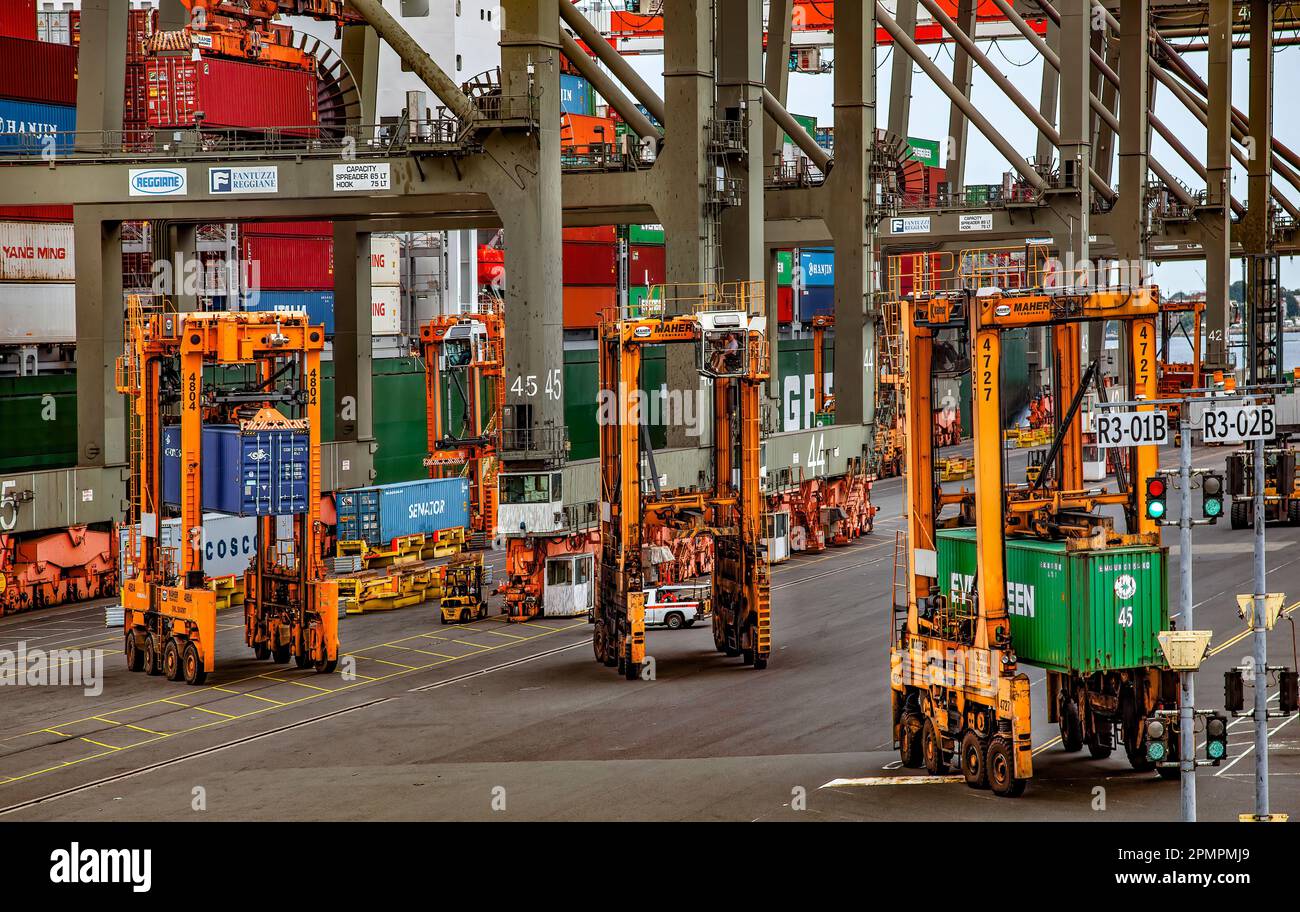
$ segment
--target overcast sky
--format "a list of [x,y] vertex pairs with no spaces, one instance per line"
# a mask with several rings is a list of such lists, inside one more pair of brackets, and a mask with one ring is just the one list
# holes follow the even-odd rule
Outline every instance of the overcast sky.
[[[978,109],[1027,157],[1035,153],[1038,134],[1031,123],[977,66],[971,96]],[[1037,104],[1043,62],[1025,41],[1005,38],[979,45],[1027,98]],[[948,98],[914,65],[913,90],[909,135],[941,141],[946,136],[949,107]],[[1274,127],[1278,139],[1293,149],[1300,148],[1300,118],[1287,115],[1300,71],[1300,47],[1284,47],[1275,50],[1275,92],[1278,111]],[[792,112],[816,116],[822,124],[832,124],[832,75],[791,74],[788,106]],[[1156,113],[1194,153],[1204,155],[1206,130],[1166,88],[1157,88]],[[998,183],[1010,166],[979,131],[970,127],[967,167],[967,183]],[[1166,292],[1204,290],[1204,262],[1190,261],[1158,267],[1155,280]],[[1195,190],[1204,189],[1204,181],[1154,132],[1151,152],[1178,178]],[[878,120],[881,127],[887,123],[892,49],[886,46],[878,50]],[[1237,107],[1247,113],[1249,52],[1243,48],[1234,54],[1233,95]],[[662,56],[636,56],[627,58],[654,89],[662,91]],[[951,45],[929,45],[927,50],[946,72],[952,72]],[[1282,279],[1289,288],[1300,284],[1300,276],[1289,258],[1282,260]],[[1241,201],[1246,199],[1246,173],[1234,163],[1233,192]],[[1204,77],[1207,54],[1200,52],[1187,54],[1188,62]],[[1234,261],[1233,278],[1239,278],[1239,264]],[[1296,199],[1296,194],[1284,185],[1284,192]]]

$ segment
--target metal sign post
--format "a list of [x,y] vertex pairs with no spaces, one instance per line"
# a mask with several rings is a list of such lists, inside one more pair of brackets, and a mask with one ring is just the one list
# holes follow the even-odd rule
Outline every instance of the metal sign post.
[[[1187,630],[1195,630],[1193,620],[1194,602],[1193,598],[1191,484],[1191,423],[1190,418],[1181,429],[1180,463],[1179,472],[1181,492],[1181,514],[1179,518],[1180,566],[1180,615]],[[1182,821],[1195,823],[1197,815],[1196,800],[1195,715],[1195,671],[1182,671],[1180,675],[1180,742],[1179,747]]]
[[1264,438],[1260,437],[1255,440],[1254,451],[1254,658],[1255,665],[1254,690],[1254,705],[1256,771],[1255,782],[1256,804],[1256,818],[1261,820],[1269,817],[1267,671],[1267,651],[1265,519],[1265,496]]

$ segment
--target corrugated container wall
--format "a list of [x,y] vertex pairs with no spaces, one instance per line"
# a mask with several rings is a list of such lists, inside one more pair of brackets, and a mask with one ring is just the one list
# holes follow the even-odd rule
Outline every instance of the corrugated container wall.
[[[248,568],[256,549],[257,517],[239,517],[213,512],[203,516],[201,549],[203,573],[207,579],[241,574]],[[180,567],[179,542],[180,518],[172,518],[162,522],[161,544],[174,567]],[[129,553],[128,528],[122,525],[119,529],[120,579],[122,583],[133,574],[133,566],[136,556]]]
[[812,248],[805,248],[800,250],[801,279],[803,287],[822,286],[830,286],[834,284],[834,252],[828,249]]
[[64,106],[76,106],[77,77],[76,73],[77,51],[73,46],[13,38],[0,38],[0,97]]
[[372,306],[371,311],[371,332],[375,335],[398,335],[401,331],[401,289],[395,286],[372,286],[371,293]]
[[72,151],[76,121],[76,108],[71,106],[0,98],[0,139],[0,151],[9,154],[37,156],[51,148],[60,154]]
[[371,235],[371,286],[400,286],[402,267],[400,238],[392,236]]
[[0,283],[0,343],[13,345],[22,344],[48,344],[74,342],[76,338],[75,313],[75,284],[38,282],[34,283]]
[[565,286],[562,290],[562,320],[564,328],[594,328],[599,325],[602,311],[612,310],[617,305],[617,289],[611,286]]
[[325,334],[331,337],[334,333],[334,295],[332,291],[277,291],[264,290],[254,293],[247,293],[240,298],[241,309],[258,312],[305,313],[312,324],[324,326]]
[[561,108],[562,112],[567,113],[585,115],[595,115],[595,95],[588,81],[580,76],[563,74],[560,76]]
[[155,128],[186,128],[195,126],[195,113],[202,112],[204,127],[244,130],[259,130],[274,127],[290,134],[315,135],[317,125],[317,80],[314,73],[207,57],[196,63],[185,57],[151,57],[146,64],[148,85],[149,125]]
[[826,316],[834,314],[834,288],[830,286],[818,286],[804,287],[801,293],[799,304],[799,319],[805,323],[818,316]]
[[[1161,549],[1145,547],[1068,551],[1063,542],[1045,542],[1028,539],[1009,539],[1006,543],[1007,601],[1013,644],[1021,661],[1056,671],[1089,673],[1164,664],[1156,635],[1169,625],[1165,552]],[[945,594],[972,589],[976,572],[975,530],[966,528],[938,532],[938,582]]]
[[662,246],[646,245],[634,245],[630,247],[628,267],[629,280],[634,284],[661,285],[666,282],[666,248]]
[[12,37],[33,40],[37,38],[37,21],[35,0],[0,0],[0,36]]
[[46,224],[30,222],[0,222],[0,282],[75,282],[75,272],[73,252],[73,230],[71,224]]
[[612,244],[577,242],[563,242],[563,285],[576,286],[584,285],[595,286],[614,286],[617,281],[617,247]]
[[242,241],[242,256],[246,265],[245,288],[271,290],[333,290],[334,282],[333,239],[246,234]]
[[337,492],[335,498],[339,522],[338,533],[339,540],[364,540],[373,545],[386,545],[399,536],[423,534],[467,526],[469,521],[469,493],[467,479],[458,477],[445,479],[427,479],[369,488]]

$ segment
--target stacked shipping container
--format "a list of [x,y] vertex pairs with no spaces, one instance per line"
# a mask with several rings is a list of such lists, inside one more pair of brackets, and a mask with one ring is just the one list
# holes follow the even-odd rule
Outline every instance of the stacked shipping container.
[[[316,72],[295,70],[210,57],[194,61],[186,56],[150,56],[146,63],[148,124],[154,129],[204,128],[255,131],[275,128],[287,134],[307,136],[315,135],[318,122]],[[195,119],[200,112],[203,116],[201,122]]]
[[618,270],[617,266],[618,246],[617,234],[613,225],[593,228],[577,228],[563,229],[563,324],[565,328],[586,329],[597,327],[602,312],[613,308],[617,301]]

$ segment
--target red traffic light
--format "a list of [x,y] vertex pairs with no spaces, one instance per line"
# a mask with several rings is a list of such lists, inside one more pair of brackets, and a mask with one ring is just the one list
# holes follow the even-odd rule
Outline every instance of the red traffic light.
[[1147,480],[1146,487],[1148,497],[1153,498],[1159,498],[1164,496],[1166,491],[1166,484],[1163,478],[1157,477],[1153,477]]

